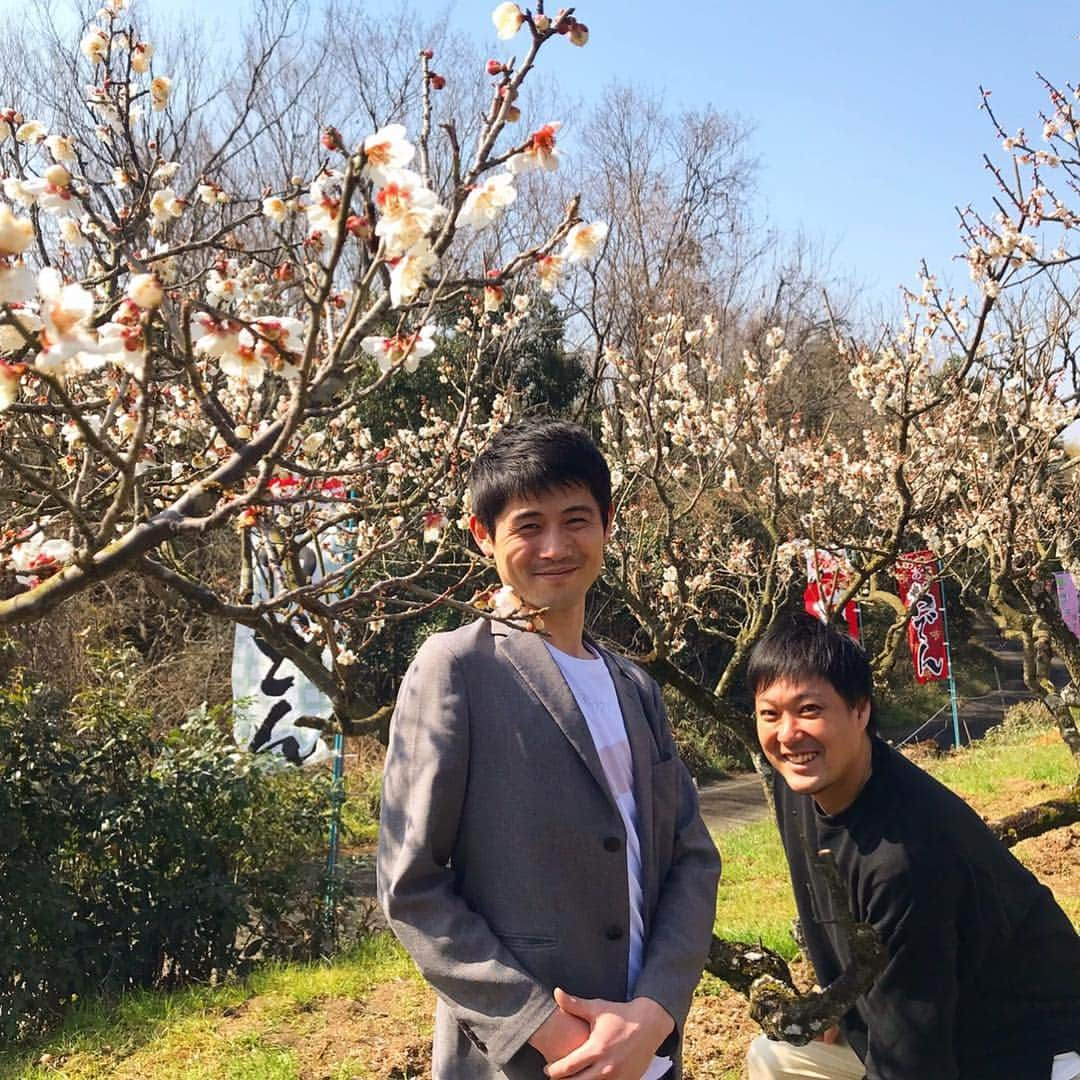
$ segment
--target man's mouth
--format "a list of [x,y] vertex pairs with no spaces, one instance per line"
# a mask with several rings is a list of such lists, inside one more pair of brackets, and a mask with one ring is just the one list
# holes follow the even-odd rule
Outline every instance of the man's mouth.
[[805,765],[811,762],[819,755],[820,751],[809,751],[798,753],[785,753],[781,755],[785,762],[796,765]]
[[578,568],[575,566],[563,567],[565,568],[539,570],[534,572],[535,576],[548,577],[557,577],[566,575],[574,572]]

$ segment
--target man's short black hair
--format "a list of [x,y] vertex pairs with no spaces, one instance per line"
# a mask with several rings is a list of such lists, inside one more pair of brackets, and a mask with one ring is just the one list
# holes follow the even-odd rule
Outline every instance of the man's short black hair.
[[780,681],[798,683],[814,678],[824,679],[833,687],[849,707],[854,708],[867,701],[871,702],[871,717],[867,730],[876,731],[871,665],[864,650],[849,635],[803,611],[787,611],[778,616],[754,647],[749,658],[745,682],[753,696]]
[[494,536],[495,521],[511,501],[564,488],[584,485],[593,496],[599,508],[603,525],[607,528],[611,498],[611,483],[608,465],[591,437],[584,428],[569,422],[543,418],[530,418],[506,426],[500,430],[473,464],[469,482],[472,510],[490,535]]

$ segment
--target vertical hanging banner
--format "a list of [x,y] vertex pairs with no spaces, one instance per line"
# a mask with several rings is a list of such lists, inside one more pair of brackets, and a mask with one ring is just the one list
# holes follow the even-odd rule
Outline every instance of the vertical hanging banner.
[[1076,637],[1080,639],[1080,598],[1078,594],[1076,582],[1071,573],[1067,572],[1059,572],[1054,575],[1059,606],[1063,621]]
[[908,629],[908,638],[913,660],[915,678],[920,683],[950,678],[942,589],[938,574],[936,556],[929,549],[903,554],[897,562],[895,571],[901,600],[911,613]]
[[[835,600],[852,581],[852,569],[844,552],[837,553],[822,549],[811,549],[806,551],[807,573],[807,584],[804,594],[805,611],[827,624],[836,608]],[[849,635],[856,641],[860,641],[858,610],[855,602],[849,601],[844,605],[843,614]]]
[[[236,624],[232,670],[232,690],[234,699],[244,699],[247,705],[235,715],[233,734],[236,743],[254,753],[278,757],[293,765],[310,765],[328,761],[332,756],[318,729],[301,723],[303,718],[329,718],[333,712],[332,703],[293,663],[279,653],[251,627]],[[281,589],[269,559],[256,543],[252,563],[255,599],[265,599]],[[308,580],[317,581],[320,575],[316,553],[309,546],[301,554],[302,571]],[[303,633],[305,628],[294,621],[294,628]],[[323,661],[329,663],[328,653]]]

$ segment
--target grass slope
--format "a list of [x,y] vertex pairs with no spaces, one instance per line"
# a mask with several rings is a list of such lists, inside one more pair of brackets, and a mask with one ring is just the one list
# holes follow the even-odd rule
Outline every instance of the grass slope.
[[[329,964],[270,965],[246,979],[220,987],[195,987],[173,993],[134,992],[115,1004],[87,1003],[71,1013],[64,1025],[38,1046],[0,1050],[0,1080],[367,1080],[411,1080],[430,1074],[428,1051],[432,996],[399,946],[383,934]],[[996,734],[964,753],[921,764],[992,818],[1064,792],[1076,769],[1060,739],[1052,732],[1027,729]],[[780,844],[770,821],[727,832],[719,839],[725,865],[717,906],[716,932],[732,939],[761,940],[790,958],[795,952],[789,929],[794,910]],[[702,983],[687,1029],[687,1080],[735,1079],[753,1027],[735,994],[708,976]],[[1069,915],[1080,926],[1080,873],[1075,846],[1080,834],[1063,830],[1061,839],[1049,837],[1019,845],[1016,853],[1051,886]]]

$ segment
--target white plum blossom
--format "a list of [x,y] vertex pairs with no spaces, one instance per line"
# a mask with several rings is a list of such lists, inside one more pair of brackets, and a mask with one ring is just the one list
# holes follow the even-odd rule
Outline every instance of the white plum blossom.
[[178,197],[172,187],[165,187],[155,192],[150,201],[151,221],[151,232],[160,232],[170,220],[181,217],[184,207],[184,201]]
[[149,310],[159,308],[164,298],[164,292],[160,281],[154,273],[150,272],[133,275],[129,283],[127,295],[140,309]]
[[429,243],[425,240],[417,244],[392,264],[390,272],[390,293],[392,306],[396,308],[411,301],[423,287],[427,272],[437,264],[438,260]]
[[18,115],[13,108],[0,109],[0,145],[14,134],[14,125],[19,122],[15,119]]
[[27,182],[15,177],[8,177],[3,180],[2,186],[5,196],[11,201],[28,208],[35,205],[37,196],[34,188],[30,187]]
[[415,148],[406,138],[406,128],[399,124],[390,124],[383,127],[365,139],[363,146],[365,161],[363,173],[379,185],[386,183],[393,171],[406,168],[415,156]]
[[544,125],[531,134],[523,150],[510,158],[507,165],[511,173],[517,174],[535,169],[550,171],[558,170],[559,164],[559,153],[556,147],[556,134],[562,125],[559,120]]
[[38,531],[26,541],[14,545],[11,552],[11,561],[18,574],[39,576],[43,573],[52,573],[70,561],[74,556],[74,548],[69,541],[62,539],[45,540],[44,533]]
[[284,199],[277,196],[271,196],[262,200],[262,214],[275,223],[280,224],[284,222],[288,214],[288,206]]
[[610,227],[604,222],[597,221],[590,224],[580,223],[574,226],[567,235],[563,256],[569,263],[580,264],[593,258],[606,238]]
[[493,614],[498,618],[505,619],[511,617],[522,608],[522,603],[511,586],[504,585],[495,591],[490,600],[490,606]]
[[7,206],[0,205],[0,257],[15,256],[25,251],[33,241],[34,232],[32,221],[28,218],[15,217]]
[[163,162],[156,166],[151,177],[155,185],[163,186],[172,180],[181,167],[180,162],[176,161]]
[[76,283],[65,284],[58,271],[53,268],[45,268],[38,274],[37,285],[40,298],[40,315],[44,324],[41,334],[43,347],[36,357],[35,366],[40,370],[62,377],[94,369],[103,363],[97,352],[97,343],[90,326],[94,306],[92,294]]
[[334,190],[327,190],[340,182],[340,176],[337,172],[330,170],[322,173],[310,186],[310,194],[311,202],[304,207],[311,232],[334,234],[341,211],[341,202]]
[[220,358],[225,355],[237,352],[240,346],[238,337],[243,326],[230,320],[219,321],[207,313],[199,312],[194,316],[193,321],[203,332],[194,342],[193,348],[196,353]]
[[0,412],[5,411],[18,399],[20,380],[26,369],[26,364],[10,364],[0,361]]
[[777,349],[783,344],[785,337],[785,333],[782,327],[777,326],[771,328],[766,334],[764,339],[766,347],[772,349]]
[[517,194],[512,173],[496,173],[470,190],[462,206],[457,219],[459,225],[480,229],[493,224],[502,214],[506,207],[513,203]]
[[164,76],[157,76],[150,82],[150,92],[153,111],[163,111],[167,106],[171,91],[172,83],[171,78]]
[[370,336],[363,339],[361,346],[364,352],[376,358],[380,372],[384,374],[400,364],[406,372],[412,373],[416,371],[421,360],[431,354],[436,346],[433,339],[435,331],[434,327],[426,325],[416,332],[389,337]]
[[374,233],[383,239],[389,256],[401,255],[426,237],[439,223],[446,214],[445,208],[439,204],[435,195],[415,172],[402,169],[390,173],[386,183],[378,192],[375,199],[380,215]]
[[518,4],[508,1],[501,3],[492,11],[492,20],[499,38],[506,40],[515,36],[524,21],[524,16]]
[[47,137],[48,131],[44,124],[36,120],[31,120],[20,125],[15,132],[16,141],[26,144],[35,145],[42,142]]
[[115,321],[106,322],[98,330],[98,352],[103,363],[112,364],[122,369],[140,381],[145,379],[146,345],[141,325]]
[[85,57],[95,66],[101,64],[106,58],[110,42],[109,33],[100,27],[93,27],[85,34],[80,43],[80,48]]
[[0,304],[21,304],[26,303],[33,299],[36,293],[35,281],[33,273],[25,267],[7,265],[0,259]]
[[131,67],[133,71],[140,74],[144,74],[148,72],[150,67],[150,63],[154,50],[152,45],[148,42],[139,42],[131,49]]
[[[252,329],[244,328],[238,335],[238,352],[243,359],[248,352],[265,367],[287,378],[295,377],[299,372],[293,360],[299,360],[303,351],[306,334],[305,324],[299,319],[282,316],[262,316],[252,320]],[[223,357],[222,369],[226,371],[226,364]]]
[[555,290],[563,270],[563,255],[551,254],[537,259],[537,271],[540,282],[540,287],[542,291],[550,293]]
[[448,523],[447,516],[440,511],[430,511],[424,515],[423,543],[438,543],[444,529]]
[[60,233],[62,241],[67,248],[73,250],[87,246],[89,242],[79,222],[70,217],[64,217],[60,223]]
[[53,159],[59,163],[74,163],[77,159],[74,139],[69,136],[52,135],[45,138],[45,145]]

